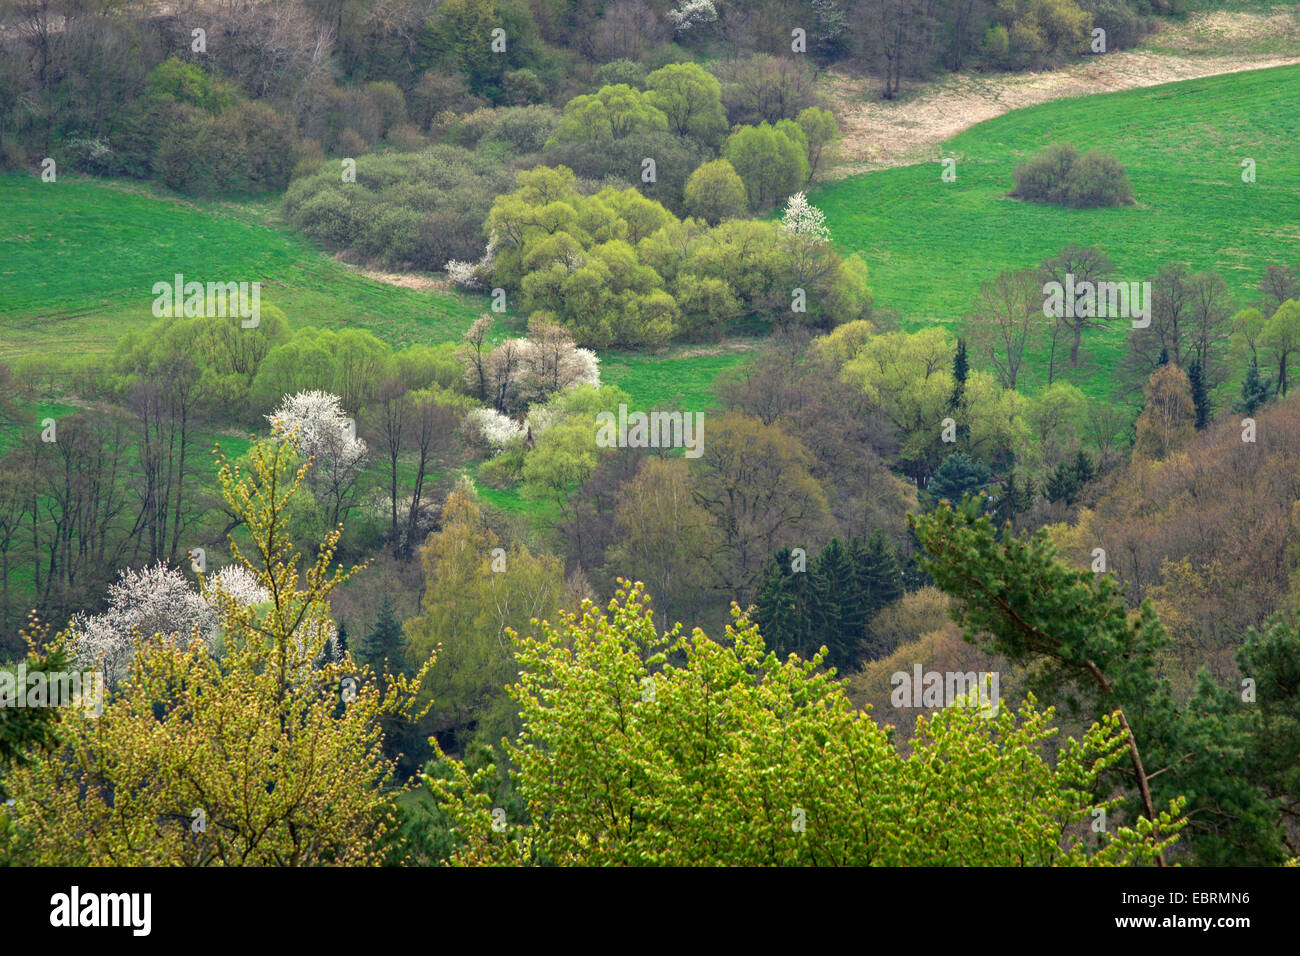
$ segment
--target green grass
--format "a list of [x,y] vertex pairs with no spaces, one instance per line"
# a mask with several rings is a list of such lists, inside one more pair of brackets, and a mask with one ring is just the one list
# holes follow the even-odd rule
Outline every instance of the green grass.
[[370,280],[355,274],[307,242],[280,228],[273,199],[228,202],[183,200],[151,186],[65,175],[56,183],[43,183],[35,176],[9,175],[0,178],[0,360],[52,349],[90,352],[110,350],[126,330],[146,328],[152,322],[153,284],[179,274],[202,281],[261,281],[263,301],[281,308],[293,324],[367,328],[394,346],[454,339],[486,308],[486,297],[414,291]]
[[29,421],[0,426],[0,456],[19,439],[24,429],[30,429],[39,433],[42,428],[41,424],[46,418],[59,419],[75,410],[72,406],[62,403],[50,401],[24,402],[15,403],[18,414],[29,416]]
[[[1141,280],[1152,276],[1160,264],[1179,260],[1195,271],[1217,269],[1240,304],[1252,301],[1265,265],[1300,261],[1300,114],[1295,95],[1300,85],[1300,67],[1282,67],[1104,95],[1060,100],[1016,111],[976,126],[946,142],[943,155],[957,158],[957,182],[942,183],[938,163],[883,170],[851,178],[818,190],[811,200],[824,210],[837,246],[864,254],[877,303],[899,311],[905,329],[940,324],[956,328],[982,283],[1002,270],[1033,266],[1071,242],[1102,247],[1116,264],[1116,279]],[[1070,143],[1083,150],[1098,148],[1115,155],[1126,167],[1138,200],[1135,206],[1081,211],[1008,199],[1016,163],[1052,143]],[[1126,341],[1124,322],[1084,339],[1094,365],[1080,374],[1078,384],[1095,395],[1108,394],[1107,381]],[[1242,183],[1240,161],[1248,156],[1257,163],[1257,183]],[[1034,367],[1046,369],[1045,356],[1035,355]]]
[[494,487],[481,482],[476,482],[476,488],[480,498],[493,507],[501,511],[526,518],[531,526],[537,529],[548,527],[559,517],[559,510],[552,502],[524,497],[521,485],[505,488]]
[[725,352],[720,354],[682,357],[660,356],[647,353],[621,353],[602,356],[602,381],[619,387],[631,397],[631,408],[644,410],[660,405],[691,412],[705,410],[715,406],[714,384],[718,377],[744,363],[750,356],[742,352]]
[[[109,351],[127,330],[147,328],[152,321],[152,283],[169,280],[177,271],[191,278],[261,281],[263,301],[280,307],[295,325],[367,328],[392,346],[455,340],[487,306],[486,297],[444,293],[421,293],[359,277],[283,226],[276,197],[225,201],[184,199],[151,184],[67,176],[50,185],[34,176],[0,175],[0,361],[56,349],[81,353]],[[738,353],[669,358],[654,353],[622,352],[605,355],[605,378],[623,387],[640,406],[663,404],[695,410],[712,406],[712,378],[743,359]],[[522,320],[510,314],[496,327],[497,338],[521,332]]]

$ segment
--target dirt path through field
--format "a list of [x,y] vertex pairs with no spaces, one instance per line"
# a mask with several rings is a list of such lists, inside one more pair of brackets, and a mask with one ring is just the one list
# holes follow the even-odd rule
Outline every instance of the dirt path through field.
[[[1215,75],[1300,63],[1300,18],[1290,12],[1267,14],[1235,13],[1204,14],[1165,28],[1150,36],[1143,47],[1091,58],[1054,71],[1013,74],[957,74],[901,100],[886,103],[878,97],[879,80],[833,72],[826,77],[844,133],[844,162],[831,173],[834,178],[875,169],[940,159],[939,144],[965,129],[1013,110],[1059,98],[1105,93]],[[1265,36],[1274,42],[1294,38],[1294,54],[1224,54],[1211,51],[1249,48]]]

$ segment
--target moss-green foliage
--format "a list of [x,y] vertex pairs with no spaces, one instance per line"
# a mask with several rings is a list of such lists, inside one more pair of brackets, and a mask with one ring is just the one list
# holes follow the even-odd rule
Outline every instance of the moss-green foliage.
[[312,176],[296,180],[285,195],[284,213],[291,223],[328,248],[352,250],[367,259],[395,266],[440,271],[449,259],[476,261],[482,256],[484,243],[481,227],[495,196],[509,188],[509,179],[494,160],[453,146],[439,146],[422,153],[357,157],[354,182],[344,180],[342,163],[328,162]]

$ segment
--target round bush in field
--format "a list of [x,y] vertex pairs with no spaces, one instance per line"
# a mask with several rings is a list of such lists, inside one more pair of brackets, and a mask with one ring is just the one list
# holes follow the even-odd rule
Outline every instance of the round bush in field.
[[1134,202],[1134,192],[1124,168],[1114,157],[1096,150],[1083,155],[1071,145],[1056,145],[1018,165],[1015,173],[1016,187],[1009,195],[1023,200],[1082,208],[1124,205]]

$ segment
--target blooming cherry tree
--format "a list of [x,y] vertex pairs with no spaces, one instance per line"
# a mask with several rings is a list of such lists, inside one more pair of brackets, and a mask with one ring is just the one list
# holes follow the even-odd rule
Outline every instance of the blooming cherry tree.
[[364,468],[368,453],[366,443],[355,436],[355,422],[345,415],[338,396],[318,390],[309,390],[285,397],[275,411],[267,417],[276,436],[292,444],[303,456],[314,458],[314,466],[308,474],[308,483],[319,498],[323,496],[329,508],[328,523],[335,526],[344,514],[346,505]]
[[[232,564],[222,568],[206,580],[208,594],[218,590],[223,591],[245,606],[253,606],[271,600],[270,592],[244,564]],[[209,603],[213,603],[209,597]]]
[[790,234],[810,236],[824,243],[830,240],[829,230],[825,223],[825,216],[823,212],[808,202],[805,193],[799,192],[790,196],[782,219],[782,225]]
[[218,619],[213,609],[189,583],[180,570],[160,563],[141,569],[124,569],[108,590],[108,608],[99,615],[77,614],[71,622],[72,646],[79,660],[88,664],[103,660],[106,682],[112,684],[125,670],[134,654],[134,642],[137,632],[144,638],[159,634],[184,646],[196,635],[210,645],[217,632]]
[[494,231],[489,237],[484,255],[478,263],[456,260],[448,260],[445,265],[445,270],[452,285],[470,291],[479,291],[485,288],[484,281],[491,271],[496,255],[498,244],[496,233]]
[[718,20],[718,13],[713,0],[684,0],[680,7],[667,13],[667,17],[673,24],[677,32],[686,32],[696,25],[714,22]]
[[465,419],[471,432],[496,451],[503,449],[509,443],[524,434],[524,428],[508,416],[489,408],[478,408],[470,411]]

